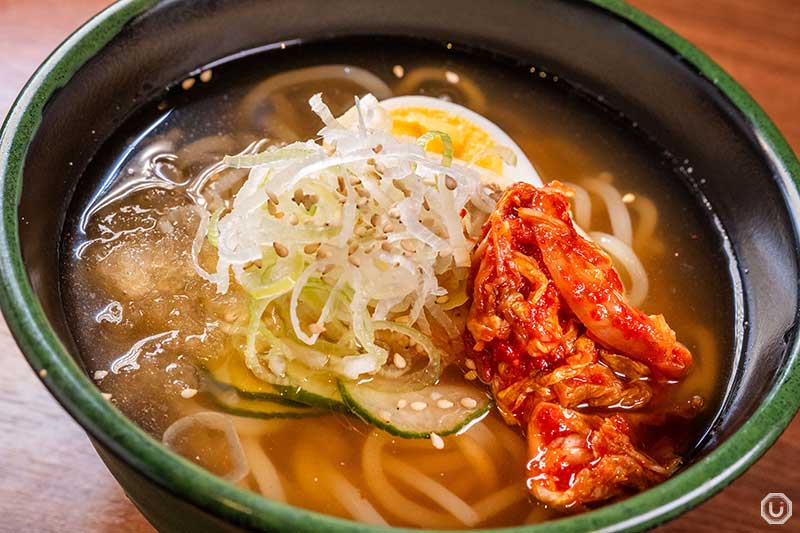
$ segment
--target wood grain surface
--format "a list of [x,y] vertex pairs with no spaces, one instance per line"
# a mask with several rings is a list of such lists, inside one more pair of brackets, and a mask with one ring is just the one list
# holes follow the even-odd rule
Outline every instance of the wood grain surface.
[[[0,321],[0,532],[139,532],[152,531],[104,467],[80,428],[65,414],[29,369],[4,324]],[[633,4],[659,19],[702,48],[745,86],[784,132],[797,153],[800,148],[800,0],[632,0]],[[796,419],[779,441],[753,468],[714,499],[660,529],[661,533],[690,532],[800,531],[800,419]],[[23,84],[49,52],[73,30],[109,2],[102,0],[0,0],[0,116],[4,116]],[[759,501],[769,492],[784,492],[795,501],[795,515],[785,526],[767,526],[759,516]]]

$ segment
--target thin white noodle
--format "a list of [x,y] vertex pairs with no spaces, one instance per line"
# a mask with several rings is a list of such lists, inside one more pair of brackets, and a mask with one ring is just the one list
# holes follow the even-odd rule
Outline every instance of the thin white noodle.
[[646,299],[649,289],[649,283],[647,274],[638,257],[631,247],[615,237],[606,233],[600,232],[593,232],[589,234],[595,242],[607,252],[623,266],[627,272],[630,279],[630,287],[627,288],[626,293],[627,298],[630,304],[634,306],[639,306]]
[[503,423],[491,420],[486,423],[486,430],[492,430],[491,426],[494,426],[492,433],[500,442],[512,458],[515,463],[519,465],[524,465],[526,460],[527,450],[522,438],[519,434],[507,426]]
[[480,517],[481,521],[485,521],[495,515],[522,500],[526,498],[528,494],[525,488],[524,484],[514,484],[499,490],[485,497],[473,505],[473,507]]
[[573,199],[574,203],[574,219],[578,226],[587,230],[587,232],[591,225],[591,218],[592,204],[590,194],[582,187],[573,183],[564,183],[569,187],[574,190],[575,194]]
[[613,235],[629,246],[632,244],[633,233],[630,216],[619,192],[616,187],[600,179],[593,178],[583,180],[582,184],[587,190],[600,196],[603,200],[606,206],[612,229]]
[[375,499],[383,508],[396,517],[419,527],[432,528],[446,528],[455,526],[454,521],[444,514],[424,507],[409,499],[396,490],[385,474],[381,457],[383,448],[386,441],[378,434],[373,432],[366,439],[362,453],[362,461],[365,483]]
[[[397,93],[402,94],[414,94],[419,93],[421,86],[426,82],[433,81],[434,83],[439,82],[446,81],[446,74],[440,67],[417,67],[405,73],[404,77],[397,83]],[[476,83],[463,73],[459,73],[459,80],[456,86],[457,91],[466,96],[466,101],[461,102],[461,104],[478,113],[483,113],[486,107],[486,97]]]
[[342,504],[342,505],[351,515],[355,519],[361,522],[376,525],[389,525],[386,521],[367,499],[362,496],[356,487],[334,468],[325,462],[318,465],[320,469],[320,473],[324,475],[331,491],[331,495]]
[[332,503],[327,492],[323,490],[319,479],[317,465],[319,454],[305,441],[305,437],[302,434],[297,437],[298,440],[292,455],[292,480],[298,487],[306,499],[306,503],[312,502],[316,509],[326,509],[330,512],[331,503],[337,504],[335,509],[341,509],[338,501]]
[[387,455],[384,459],[386,471],[407,485],[417,490],[435,502],[467,526],[472,527],[479,523],[480,518],[472,507],[448,489],[407,463]]
[[469,435],[477,444],[485,450],[489,451],[496,461],[501,462],[505,460],[504,453],[504,448],[494,433],[490,428],[485,419],[479,423],[472,425],[465,434]]
[[486,490],[490,490],[498,486],[498,475],[492,459],[487,449],[482,446],[475,440],[468,433],[460,436],[454,440],[470,464],[475,477],[480,480],[481,487]]
[[698,358],[701,362],[704,358],[707,360],[712,360],[713,354],[717,353],[717,341],[713,334],[707,327],[696,324],[688,328],[688,335],[685,335],[689,338],[694,338],[696,347],[695,354],[699,356]]
[[463,454],[457,450],[449,452],[433,449],[430,442],[426,442],[428,447],[434,450],[435,453],[421,455],[417,450],[413,454],[409,454],[409,459],[413,460],[416,467],[425,472],[434,475],[453,473],[462,470],[465,466]]
[[286,495],[281,481],[275,466],[265,453],[257,439],[252,437],[246,437],[242,439],[242,446],[250,466],[250,470],[257,483],[259,490],[265,497],[282,502],[286,502]]
[[634,236],[634,242],[637,248],[646,247],[650,246],[658,249],[662,248],[662,244],[653,237],[658,223],[658,210],[654,202],[650,199],[644,196],[637,195],[635,200],[631,205],[638,216]]
[[186,167],[201,161],[232,153],[235,148],[235,142],[232,136],[228,135],[210,135],[198,139],[182,146],[176,153],[178,161]]

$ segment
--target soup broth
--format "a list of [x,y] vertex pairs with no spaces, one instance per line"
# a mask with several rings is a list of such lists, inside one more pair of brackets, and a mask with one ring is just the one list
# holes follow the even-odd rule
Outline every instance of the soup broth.
[[[271,144],[314,138],[321,125],[306,103],[312,95],[321,91],[335,116],[353,106],[353,98],[372,91],[379,99],[392,95],[421,94],[458,102],[495,122],[519,144],[546,182],[555,179],[585,187],[594,204],[586,230],[611,232],[611,222],[598,193],[597,183],[610,183],[623,194],[633,218],[633,247],[649,275],[649,292],[641,308],[648,313],[662,313],[694,355],[693,368],[682,382],[666,387],[646,409],[689,402],[696,395],[706,402],[699,418],[669,429],[681,452],[689,453],[708,427],[719,404],[732,346],[732,300],[725,254],[707,214],[669,158],[623,118],[599,106],[554,75],[514,61],[471,52],[456,46],[403,40],[361,39],[286,47],[227,63],[168,90],[161,99],[132,118],[106,143],[82,179],[66,223],[62,249],[63,293],[72,332],[86,369],[112,403],[157,439],[179,418],[206,411],[222,411],[209,392],[202,376],[244,349],[235,326],[249,312],[239,289],[220,294],[192,268],[191,249],[199,220],[184,184],[228,154],[235,154],[264,138]],[[401,526],[449,528],[509,526],[551,519],[559,514],[529,500],[525,482],[526,442],[521,432],[506,425],[494,411],[460,435],[445,437],[442,450],[427,440],[401,439],[343,413],[322,413],[312,418],[256,418],[230,415],[249,465],[268,465],[241,478],[223,430],[172,442],[172,447],[198,464],[243,486],[300,507],[342,517]],[[221,201],[235,193],[247,171],[226,171],[209,184],[204,201]],[[141,188],[149,180],[161,180],[170,186]],[[464,380],[459,373],[446,373],[442,380]],[[321,67],[295,76],[290,72],[307,67]],[[109,202],[109,190],[119,193]]]

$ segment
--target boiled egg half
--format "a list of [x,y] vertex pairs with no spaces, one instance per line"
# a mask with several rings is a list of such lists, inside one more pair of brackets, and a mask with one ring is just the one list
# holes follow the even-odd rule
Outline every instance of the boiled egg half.
[[[395,136],[417,138],[430,131],[440,131],[446,133],[452,141],[454,158],[464,162],[473,163],[490,171],[503,181],[497,184],[505,186],[518,181],[527,182],[537,186],[543,186],[541,178],[521,148],[498,126],[483,116],[461,105],[441,99],[422,95],[390,97],[379,103],[387,112],[391,120],[390,132]],[[426,150],[441,153],[443,148],[440,138],[435,138],[428,143]],[[516,164],[506,163],[499,153],[499,149],[513,153]]]

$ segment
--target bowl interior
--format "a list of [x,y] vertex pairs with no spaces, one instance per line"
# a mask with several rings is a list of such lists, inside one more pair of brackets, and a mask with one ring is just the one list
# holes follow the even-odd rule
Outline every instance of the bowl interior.
[[730,357],[732,369],[720,415],[693,456],[697,462],[736,431],[752,415],[791,357],[789,346],[795,341],[798,303],[798,238],[792,212],[793,195],[787,196],[788,172],[755,123],[696,68],[628,22],[591,3],[548,1],[536,3],[444,0],[436,3],[413,0],[395,6],[364,1],[330,0],[322,10],[313,0],[262,2],[256,0],[226,1],[160,2],[134,18],[119,31],[105,36],[108,41],[48,100],[26,156],[19,217],[22,256],[32,287],[53,329],[74,356],[76,352],[63,309],[60,291],[59,253],[61,229],[78,182],[101,146],[135,111],[187,75],[230,58],[280,43],[319,41],[345,35],[430,38],[496,53],[554,74],[606,107],[623,114],[664,150],[686,188],[707,207],[710,224],[714,224],[728,262],[735,316],[732,323],[735,341]]

